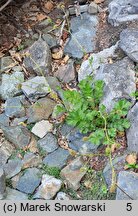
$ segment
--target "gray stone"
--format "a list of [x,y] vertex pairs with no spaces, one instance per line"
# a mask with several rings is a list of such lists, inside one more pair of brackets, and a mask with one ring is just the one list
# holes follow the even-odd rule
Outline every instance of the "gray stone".
[[88,8],[88,13],[91,14],[97,14],[98,12],[98,5],[96,3],[92,2],[91,2]]
[[34,153],[30,152],[29,152],[25,154],[22,162],[23,167],[22,165],[23,169],[34,167],[40,166],[38,165],[42,163],[42,161],[39,155],[35,155]]
[[41,180],[40,175],[41,174],[39,170],[36,168],[30,168],[28,169],[27,169],[24,175],[20,177],[19,181],[16,187],[19,191],[29,194],[32,194],[39,185]]
[[61,89],[61,85],[57,78],[56,77],[48,76],[46,78],[49,85],[52,90],[53,90],[62,98],[63,95]]
[[30,132],[28,131],[26,127],[20,126],[10,126],[8,127],[2,126],[2,129],[6,139],[10,141],[12,143],[18,148],[22,148],[28,145],[30,141],[31,137]]
[[8,153],[1,148],[0,149],[0,167],[4,165],[4,163],[5,165],[7,161],[10,156]]
[[21,159],[17,158],[19,159],[16,159],[8,160],[8,164],[7,162],[3,167],[3,168],[5,172],[6,178],[10,178],[14,176],[20,172],[22,167],[22,163]]
[[48,47],[53,48],[57,46],[58,45],[56,37],[52,36],[49,34],[43,34],[42,37],[45,42],[46,40],[46,43],[50,46]]
[[56,197],[55,200],[71,200],[70,196],[63,192],[58,192]]
[[54,101],[49,98],[45,97],[46,98],[42,98],[38,100],[32,105],[27,109],[27,115],[28,119],[27,123],[34,123],[39,121],[48,119],[51,114],[52,114],[53,110],[56,105],[55,101]]
[[50,122],[46,120],[42,120],[42,121],[36,123],[32,129],[31,132],[40,138],[43,138],[47,133],[52,131],[53,127],[53,126]]
[[23,71],[22,67],[19,65],[12,67],[12,69],[14,72],[19,71],[21,71],[19,72]]
[[49,85],[51,89],[58,93],[58,88],[62,87],[61,86],[61,85],[57,78],[56,77],[48,76],[46,78]]
[[[118,173],[124,169],[125,163],[126,153],[125,155],[118,157],[115,158],[112,163],[113,163],[113,164],[115,171],[117,177],[118,175]],[[105,179],[107,186],[109,187],[111,186],[112,172],[111,166],[109,161],[103,171],[103,175]]]
[[47,82],[45,78],[46,77],[41,76],[37,76],[31,79],[26,81],[27,82],[22,83],[22,90],[23,92],[26,96],[27,97],[31,100],[35,100],[39,98],[39,97],[43,97],[47,95],[51,90],[48,83]]
[[25,116],[25,109],[22,103],[22,96],[17,96],[19,97],[15,97],[7,99],[5,103],[5,112],[6,116],[13,118],[14,117],[21,117]]
[[103,80],[105,84],[104,87],[104,96],[101,102],[102,105],[103,103],[106,107],[107,112],[110,112],[114,106],[117,101],[121,99],[126,99],[132,102],[133,103],[135,102],[135,98],[132,96],[130,95],[136,90],[135,79],[135,74],[134,65],[132,61],[128,58],[127,57],[122,60],[112,64],[107,64],[100,68],[95,77],[96,80]]
[[28,200],[28,198],[27,194],[25,194],[17,190],[9,188],[8,186],[6,189],[7,194],[5,198],[5,200],[9,200],[14,201],[15,200],[19,201],[24,200]]
[[2,83],[0,87],[0,97],[5,100],[12,97],[17,95],[21,93],[20,85],[24,82],[24,74],[21,72],[16,72],[12,74],[2,74]]
[[13,60],[10,56],[5,56],[7,57],[2,57],[0,60],[0,73],[4,72],[5,71],[12,68],[14,65],[15,64]]
[[5,113],[1,113],[3,114],[0,114],[0,127],[1,125],[8,126],[9,126],[10,121],[9,117],[6,116]]
[[109,14],[108,21],[111,25],[116,26],[117,26],[122,23],[125,22],[138,20],[138,4],[136,0],[113,0],[109,5]]
[[27,69],[31,71],[33,71],[38,75],[44,76],[50,72],[51,70],[51,53],[49,47],[45,41],[40,38],[38,41],[34,42],[34,44],[25,51],[29,54],[28,55],[24,60],[24,64]]
[[137,152],[138,154],[138,101],[132,108],[129,112],[127,117],[131,125],[130,127],[127,131],[127,140],[128,150]]
[[109,57],[113,57],[115,52],[118,47],[118,42],[113,46],[112,46],[109,48],[103,50],[97,53],[93,53],[88,59],[89,60],[85,60],[81,65],[81,67],[78,72],[78,80],[80,81],[84,79],[89,75],[93,74],[97,74],[96,73],[100,67],[104,64],[107,64],[108,62]]
[[73,80],[75,79],[75,74],[74,61],[70,60],[72,61],[70,61],[65,65],[59,67],[59,68],[54,74],[59,80],[63,82],[68,83]]
[[119,45],[122,50],[127,54],[125,55],[128,55],[130,59],[134,60],[133,61],[138,63],[138,29],[126,29],[122,31],[120,35],[120,41]]
[[[80,8],[80,13],[83,13],[88,11],[88,5],[81,5]],[[69,10],[69,14],[72,15],[76,15],[76,12],[75,7],[70,7]]]
[[49,166],[50,167],[57,167],[61,169],[62,168],[65,166],[69,158],[69,151],[67,150],[61,149],[63,148],[58,148],[58,149],[51,153],[46,156],[43,161],[44,164]]
[[82,58],[84,54],[85,53],[89,53],[95,50],[95,44],[94,40],[96,35],[96,27],[98,23],[98,20],[96,16],[92,16],[86,13],[84,13],[80,18],[80,16],[72,18],[71,21],[71,37],[67,42],[65,46],[64,53],[69,55],[75,58]]
[[46,153],[50,153],[57,149],[59,147],[57,142],[57,138],[51,133],[48,133],[44,138],[39,140],[38,143],[37,143],[40,148],[44,151],[46,151]]
[[0,143],[1,144],[0,151],[0,167],[1,167],[5,164],[6,164],[7,161],[10,156],[11,156],[15,149],[11,143],[6,140],[5,139],[3,143]]
[[[129,200],[133,199],[134,200],[138,200],[138,174],[133,172],[131,172],[123,171],[119,173],[117,185],[122,189],[121,191],[118,187],[117,189],[116,200]],[[122,190],[125,192],[124,194],[122,191]],[[129,196],[125,195],[128,194]]]
[[73,188],[74,190],[78,190],[78,189],[80,186],[80,182],[82,178],[86,173],[86,170],[82,170],[83,166],[84,166],[84,162],[81,157],[79,157],[74,160],[67,166],[63,169],[62,168],[61,174],[60,172],[61,177],[65,179],[67,183],[69,188]]
[[52,199],[60,189],[62,185],[62,181],[60,179],[56,179],[55,177],[48,175],[43,175],[42,178],[42,182],[33,198],[36,198],[48,200]]
[[76,129],[75,129],[66,137],[69,142],[69,147],[75,151],[79,152],[81,154],[88,154],[96,151],[98,147],[99,146],[91,143],[92,142],[87,141],[83,141],[83,138],[86,136],[88,136],[81,133]]
[[5,174],[3,169],[1,167],[0,170],[0,200],[4,198],[6,189],[6,184],[5,181],[6,183],[5,178]]
[[65,123],[61,126],[60,131],[61,135],[66,138],[70,135],[69,134],[75,129],[73,127],[68,125]]

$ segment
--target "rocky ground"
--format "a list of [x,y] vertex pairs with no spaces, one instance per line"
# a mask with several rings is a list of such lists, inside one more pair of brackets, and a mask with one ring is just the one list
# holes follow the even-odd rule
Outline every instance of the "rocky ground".
[[[40,199],[56,199],[60,200],[81,199],[115,199],[119,200],[126,199],[138,200],[138,104],[137,99],[134,95],[138,88],[138,5],[137,1],[129,0],[110,0],[80,1],[80,4],[74,5],[74,1],[42,1],[30,0],[21,5],[20,1],[12,3],[0,13],[0,32],[1,36],[0,47],[0,139],[0,199],[15,200]],[[62,89],[76,89],[78,83],[93,73],[96,79],[101,79],[105,82],[104,92],[104,96],[101,103],[105,105],[108,111],[112,110],[114,103],[120,99],[124,98],[133,103],[127,117],[131,124],[130,128],[123,134],[118,135],[117,139],[120,144],[119,149],[115,149],[112,155],[113,163],[117,177],[116,191],[113,193],[109,190],[111,183],[111,168],[108,159],[104,153],[106,147],[102,145],[98,146],[84,140],[84,135],[75,128],[68,126],[65,121],[65,114],[56,115],[57,106],[63,106],[62,102],[63,98]],[[94,61],[90,64],[92,58]]]

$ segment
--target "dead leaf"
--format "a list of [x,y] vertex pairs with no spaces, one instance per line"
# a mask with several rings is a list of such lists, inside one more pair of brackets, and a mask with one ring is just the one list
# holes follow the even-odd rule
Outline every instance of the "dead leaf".
[[37,16],[37,20],[40,21],[44,20],[47,16],[41,13],[42,14],[38,14]]
[[61,148],[68,150],[68,144],[67,140],[62,137],[58,139],[58,143]]
[[37,142],[33,136],[31,139],[31,141],[28,147],[30,151],[34,153],[38,152],[37,143]]
[[108,61],[109,64],[113,64],[113,62],[112,58],[109,58]]
[[5,54],[1,52],[0,53],[0,58],[2,58]]
[[14,37],[14,42],[16,47],[17,46],[18,47],[21,43],[21,39],[20,39],[16,37]]
[[63,60],[63,63],[66,64],[67,64],[68,60],[69,60],[69,56],[67,55],[66,55]]
[[126,162],[129,164],[136,164],[137,160],[137,156],[135,154],[131,154],[126,157]]
[[56,60],[58,60],[62,58],[63,56],[63,50],[61,50],[57,52],[52,54],[52,58]]
[[53,3],[50,1],[46,2],[44,5],[45,9],[48,9],[46,10],[51,11],[54,7]]
[[98,4],[102,3],[106,0],[94,0],[95,3]]
[[92,187],[92,182],[89,180],[88,180],[84,182],[85,187],[89,189],[93,188]]
[[113,153],[121,146],[117,143],[113,144],[112,143],[111,149],[112,154]]

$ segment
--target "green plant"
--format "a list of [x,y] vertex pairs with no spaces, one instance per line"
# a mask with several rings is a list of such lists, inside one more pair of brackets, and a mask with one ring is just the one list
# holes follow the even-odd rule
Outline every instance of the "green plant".
[[69,125],[79,128],[80,132],[86,134],[84,140],[88,140],[94,144],[103,144],[107,145],[106,154],[109,158],[110,163],[112,171],[112,182],[110,190],[113,192],[115,191],[116,176],[114,168],[112,162],[112,145],[114,144],[118,145],[115,140],[118,132],[123,132],[131,126],[126,116],[130,107],[131,107],[131,103],[124,99],[118,101],[114,106],[111,112],[107,112],[105,106],[101,102],[103,95],[104,82],[101,80],[94,80],[92,76],[88,76],[88,77],[80,82],[78,86],[80,90],[67,90],[63,91],[64,98],[63,102],[65,106],[66,116],[66,121]]
[[102,104],[100,104],[101,100],[103,96],[103,92],[104,82],[100,80],[93,80],[93,78],[89,76],[84,80],[81,81],[78,86],[80,91],[75,90],[71,91],[67,90],[63,92],[64,98],[64,102],[66,110],[67,116],[66,120],[68,124],[78,128],[81,132],[88,135],[86,139],[90,141],[95,144],[103,144],[110,145],[115,143],[115,138],[118,132],[123,131],[130,127],[130,123],[125,117],[131,105],[131,103],[124,99],[117,102],[111,112],[109,114],[106,110],[106,107]]
[[131,95],[135,97],[137,101],[138,99],[138,91],[135,92],[131,94]]
[[132,169],[138,169],[138,164],[127,164],[127,166],[126,164],[127,168]]
[[55,177],[56,178],[60,178],[60,172],[61,170],[57,167],[50,167],[46,165],[43,165],[41,169],[42,169],[42,173],[45,174],[47,174]]

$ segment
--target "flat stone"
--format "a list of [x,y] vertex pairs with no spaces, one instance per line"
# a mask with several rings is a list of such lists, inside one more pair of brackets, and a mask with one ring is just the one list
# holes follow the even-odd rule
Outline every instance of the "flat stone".
[[2,57],[0,60],[0,73],[1,73],[13,67],[15,63],[14,63],[13,59],[9,56],[5,56],[7,57]]
[[8,159],[12,154],[14,152],[14,148],[12,144],[6,140],[3,140],[5,141],[1,144],[0,142],[1,145],[0,150],[0,167],[2,167],[5,163],[6,165],[6,163]]
[[9,188],[8,186],[6,189],[7,194],[5,198],[5,200],[12,200],[10,201],[17,200],[17,201],[24,200],[28,200],[28,198],[27,194],[25,194],[17,190]]
[[78,80],[80,81],[84,79],[89,75],[94,74],[96,74],[99,68],[103,66],[103,65],[108,63],[109,57],[113,57],[117,48],[118,48],[118,41],[117,43],[109,48],[103,50],[97,53],[93,53],[88,59],[89,60],[86,60],[82,63],[80,68],[78,72]]
[[[83,13],[88,11],[88,5],[81,5],[80,8],[80,13]],[[72,15],[76,15],[76,12],[75,7],[71,7],[67,10],[69,10],[69,14]]]
[[26,127],[19,125],[21,126],[10,126],[8,127],[2,126],[2,129],[6,139],[10,141],[12,143],[18,148],[22,148],[28,145],[30,141],[31,137],[31,135],[29,131],[28,131]]
[[57,138],[51,133],[47,133],[47,134],[44,138],[39,140],[37,144],[38,144],[39,148],[40,146],[42,150],[45,151],[47,152],[45,153],[50,153],[57,149],[59,146],[57,142]]
[[77,130],[76,129],[74,130],[66,137],[69,142],[69,147],[73,150],[80,153],[81,154],[88,154],[96,151],[98,147],[98,145],[92,144],[92,143],[88,141],[84,141],[83,138],[87,135],[85,135],[81,133]]
[[6,178],[10,178],[14,176],[20,172],[22,167],[22,163],[21,159],[17,158],[19,159],[16,159],[8,160],[8,164],[7,162],[3,167],[6,177]]
[[88,8],[88,13],[91,14],[97,14],[98,12],[98,5],[96,3],[92,2],[91,2]]
[[56,77],[48,76],[46,78],[49,85],[51,89],[58,93],[58,88],[62,87],[61,86],[61,85],[57,78]]
[[23,169],[34,167],[40,166],[38,165],[42,163],[42,161],[39,155],[35,155],[34,153],[30,152],[29,152],[25,154],[22,162],[23,167],[22,165]]
[[80,16],[76,17],[73,17],[71,20],[71,37],[67,42],[65,46],[64,53],[75,58],[79,58],[79,59],[83,57],[84,53],[89,53],[94,51],[95,47],[95,41],[94,41],[96,34],[96,27],[98,23],[98,20],[96,16],[92,16],[86,13],[85,13]]
[[22,90],[26,97],[27,97],[31,100],[35,100],[39,98],[39,97],[43,97],[47,95],[50,91],[51,90],[48,83],[47,82],[45,78],[46,77],[41,76],[37,76],[31,79],[26,81],[27,82],[22,83]]
[[56,197],[55,200],[71,200],[71,197],[65,193],[63,192],[58,192]]
[[24,175],[20,177],[19,181],[16,188],[20,191],[24,193],[31,194],[32,194],[39,185],[41,180],[40,175],[40,171],[36,168],[30,168],[28,169],[27,169]]
[[28,119],[27,123],[29,124],[30,123],[34,123],[39,121],[48,119],[51,114],[52,114],[53,110],[56,105],[56,102],[50,99],[50,98],[44,97],[46,98],[42,98],[38,100],[32,105],[27,109],[27,115]]
[[[123,171],[119,173],[118,178],[117,185],[126,193],[123,193],[118,187],[117,189],[116,200],[131,200],[131,198],[134,200],[138,200],[138,173]],[[125,195],[128,194],[129,196]]]
[[8,126],[9,126],[10,121],[9,117],[6,116],[5,113],[1,113],[3,114],[0,114],[0,127],[1,125]]
[[108,21],[111,25],[116,26],[125,22],[131,21],[135,21],[138,20],[138,5],[137,1],[133,0],[112,0],[111,3],[110,3],[108,8],[109,12]]
[[62,82],[69,83],[69,82],[74,80],[75,78],[75,72],[74,63],[72,60],[70,61],[65,65],[59,67],[59,69],[53,74]]
[[10,156],[11,155],[7,154],[6,150],[5,152],[1,147],[0,149],[0,167],[4,165],[4,163],[5,165],[7,161]]
[[57,78],[56,77],[48,76],[46,78],[49,85],[51,89],[55,91],[60,97],[62,99],[63,94],[61,89],[61,85]]
[[29,54],[28,55],[24,60],[23,62],[25,66],[28,70],[33,71],[38,75],[44,76],[50,72],[51,70],[51,52],[49,48],[49,47],[45,41],[40,38],[38,41],[34,42],[32,46],[31,46],[25,51]]
[[119,45],[121,49],[125,52],[128,57],[129,55],[129,58],[133,60],[133,61],[138,63],[138,29],[126,29],[122,31],[120,35],[120,41]]
[[72,132],[74,128],[71,126],[65,123],[61,126],[60,131],[61,135],[66,138],[68,137],[71,132]]
[[56,37],[49,34],[43,34],[42,37],[43,40],[47,42],[46,43],[50,46],[48,47],[53,48],[57,46],[58,45]]
[[[115,171],[117,177],[118,175],[118,173],[123,170],[124,170],[125,163],[126,153],[125,155],[118,157],[117,157],[113,160],[113,164]],[[112,172],[111,166],[109,162],[108,162],[106,166],[103,171],[103,175],[105,179],[107,186],[109,187],[111,186]]]
[[75,190],[78,190],[80,186],[80,182],[82,178],[86,173],[86,172],[84,169],[82,172],[83,165],[84,167],[84,162],[81,157],[79,157],[74,160],[67,166],[63,169],[62,168],[61,174],[60,172],[61,177],[65,179],[67,183],[69,188],[71,188]]
[[130,110],[127,117],[131,125],[129,129],[128,128],[126,135],[127,133],[127,140],[128,150],[137,152],[138,154],[138,101]]
[[1,167],[0,170],[0,200],[4,198],[6,189],[6,184],[5,181],[6,183],[5,178],[5,174],[3,169]]
[[136,91],[135,78],[135,74],[134,65],[132,61],[128,58],[127,57],[122,60],[112,64],[107,64],[100,68],[95,77],[96,80],[103,80],[105,84],[104,87],[104,95],[102,101],[101,99],[101,104],[104,104],[106,108],[107,112],[110,112],[114,106],[117,101],[121,99],[125,99],[131,101],[133,105],[134,101],[135,103],[135,99],[132,95],[132,93]]
[[69,151],[67,150],[61,149],[63,148],[58,148],[58,149],[51,153],[46,156],[43,161],[44,164],[49,166],[50,167],[57,167],[61,169],[65,166],[68,160],[70,155],[69,156]]
[[47,133],[52,131],[53,127],[53,125],[46,120],[42,120],[42,121],[36,123],[32,129],[31,132],[40,138],[43,138]]
[[6,116],[13,118],[14,117],[21,117],[25,116],[25,109],[22,103],[22,96],[17,96],[19,97],[8,98],[5,103],[5,112]]
[[15,72],[12,74],[2,74],[2,83],[0,87],[0,97],[4,100],[5,100],[12,97],[22,93],[21,92],[20,86],[24,81],[24,74],[21,72]]
[[62,181],[60,179],[56,179],[55,177],[48,175],[43,175],[42,178],[42,182],[33,198],[36,198],[49,200],[53,198],[60,189],[62,185]]

